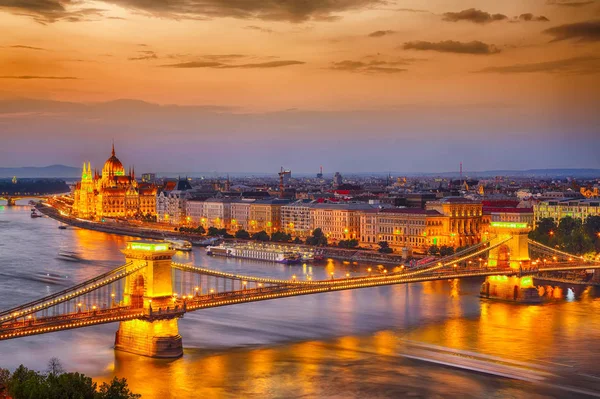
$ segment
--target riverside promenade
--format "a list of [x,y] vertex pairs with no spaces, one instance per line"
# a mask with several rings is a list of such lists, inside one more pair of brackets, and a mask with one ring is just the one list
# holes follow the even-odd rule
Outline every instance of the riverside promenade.
[[[130,236],[142,238],[162,240],[166,238],[188,240],[194,245],[199,245],[199,242],[207,238],[207,237],[194,234],[177,232],[172,227],[166,228],[138,226],[127,223],[101,222],[89,221],[72,217],[61,213],[58,209],[46,203],[41,203],[35,206],[39,212],[66,225],[85,229],[114,234]],[[324,257],[329,258],[352,262],[363,262],[376,263],[400,266],[405,261],[400,255],[392,254],[383,254],[372,250],[354,249],[348,249],[333,247],[322,247]],[[300,244],[282,243],[276,243],[285,246],[304,247],[309,248],[309,246]],[[225,241],[246,241],[253,242],[248,240],[234,239],[222,239]]]

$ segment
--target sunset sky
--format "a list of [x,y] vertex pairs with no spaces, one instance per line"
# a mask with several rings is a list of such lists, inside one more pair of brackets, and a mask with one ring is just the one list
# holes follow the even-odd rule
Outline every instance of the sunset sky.
[[321,164],[327,172],[377,171],[424,172],[456,170],[461,160],[467,170],[600,166],[600,0],[415,1],[401,0],[155,0],[0,0],[0,167],[64,164],[76,166],[88,160],[99,167],[108,156],[113,138],[122,161],[141,171],[276,172],[281,165],[298,172],[316,172]]

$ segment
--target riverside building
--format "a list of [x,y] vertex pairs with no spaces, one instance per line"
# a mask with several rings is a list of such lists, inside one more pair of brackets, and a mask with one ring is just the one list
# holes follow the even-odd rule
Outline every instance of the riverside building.
[[132,168],[126,175],[124,166],[115,154],[115,149],[113,144],[110,158],[106,161],[100,175],[96,170],[92,170],[90,163],[84,163],[80,182],[77,183],[73,192],[73,199],[72,214],[77,217],[95,220],[101,220],[105,218],[118,218],[129,219],[144,216],[156,216],[156,199],[157,187],[149,183],[138,183],[135,178],[135,172]]

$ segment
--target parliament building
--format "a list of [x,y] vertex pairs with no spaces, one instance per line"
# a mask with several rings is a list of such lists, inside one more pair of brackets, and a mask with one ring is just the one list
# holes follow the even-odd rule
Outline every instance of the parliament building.
[[73,193],[74,200],[72,211],[74,216],[87,219],[100,220],[107,218],[119,218],[130,219],[142,216],[156,216],[156,199],[157,187],[149,183],[138,183],[135,178],[135,172],[132,168],[127,175],[122,163],[116,156],[113,144],[111,157],[104,164],[101,175],[96,170],[92,171],[90,163],[84,164],[82,174],[81,181],[77,183]]

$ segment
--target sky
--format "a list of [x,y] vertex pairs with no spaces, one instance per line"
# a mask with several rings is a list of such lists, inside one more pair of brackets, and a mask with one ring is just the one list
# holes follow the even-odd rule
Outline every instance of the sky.
[[461,161],[467,170],[550,168],[600,168],[600,0],[443,0],[105,0],[0,0],[0,167],[41,166],[53,164],[80,165],[84,160],[101,169],[114,139],[118,157],[126,166],[135,165],[138,172],[277,172],[281,166],[302,173],[317,172],[321,164],[326,172],[429,172],[457,170]]

